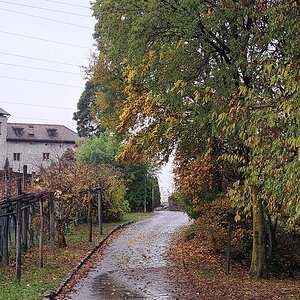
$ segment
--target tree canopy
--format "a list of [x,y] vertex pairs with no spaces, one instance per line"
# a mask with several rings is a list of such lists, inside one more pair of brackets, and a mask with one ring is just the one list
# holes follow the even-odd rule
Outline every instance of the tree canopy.
[[[253,216],[253,247],[251,273],[256,276],[263,276],[266,270],[264,229],[265,217],[269,215],[268,222],[273,229],[279,217],[288,219],[287,228],[293,228],[300,216],[299,195],[299,139],[300,106],[299,97],[299,57],[298,48],[299,6],[297,1],[227,0],[214,1],[174,0],[129,1],[121,0],[98,0],[94,5],[94,14],[97,19],[96,35],[101,56],[100,61],[112,78],[118,77],[118,97],[99,96],[113,111],[119,118],[118,130],[124,137],[124,148],[118,159],[166,161],[173,151],[177,152],[179,183],[186,188],[191,188],[184,184],[197,168],[207,175],[192,189],[214,189],[221,192],[229,191],[229,197],[236,207],[238,220],[241,212]],[[93,78],[107,85],[112,80],[100,75],[96,63]],[[189,166],[189,172],[184,171],[184,166]]]

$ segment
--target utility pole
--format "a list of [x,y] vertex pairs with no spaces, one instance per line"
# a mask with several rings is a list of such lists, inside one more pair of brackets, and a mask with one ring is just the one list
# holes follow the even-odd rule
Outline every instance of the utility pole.
[[154,180],[152,180],[152,185],[151,190],[152,188],[151,195],[151,210],[153,213],[154,209],[154,191],[155,193],[154,188]]

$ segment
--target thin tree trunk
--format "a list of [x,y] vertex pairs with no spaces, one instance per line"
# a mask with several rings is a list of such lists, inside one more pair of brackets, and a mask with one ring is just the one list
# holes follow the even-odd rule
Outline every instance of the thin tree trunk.
[[54,251],[55,237],[55,232],[54,215],[54,197],[52,196],[50,196],[49,201],[49,223],[50,241],[50,251],[51,255],[54,255]]
[[101,235],[103,234],[102,213],[102,199],[101,190],[99,190],[97,191],[98,207],[98,219],[99,231]]
[[229,220],[228,225],[228,231],[227,240],[226,255],[226,259],[225,274],[227,274],[227,276],[230,272],[230,260],[231,248],[231,244],[232,228],[232,222],[233,221]]
[[43,268],[44,264],[43,253],[43,248],[44,230],[44,216],[43,205],[43,201],[41,197],[39,202],[40,206],[40,228],[39,245],[39,267],[42,268]]
[[28,240],[29,222],[29,217],[28,208],[24,208],[22,213],[23,221],[22,231],[23,239],[23,243],[22,247],[26,252],[28,249]]
[[[22,228],[21,224],[22,220],[21,201],[19,200],[17,201],[16,202],[16,282],[20,284],[21,278],[21,242]],[[22,182],[19,178],[17,182],[17,187],[18,195],[22,195],[22,185],[21,187]]]
[[58,246],[59,248],[63,248],[67,246],[65,237],[64,232],[64,225],[62,221],[60,219],[57,224],[57,232]]
[[32,205],[29,210],[29,238],[30,246],[33,246],[34,244],[34,227],[32,226],[32,222],[34,211],[34,209]]
[[258,188],[253,186],[252,191],[252,198],[253,220],[253,238],[252,257],[250,270],[249,272],[251,276],[259,278],[266,277],[266,262],[265,241],[264,218],[263,207],[261,199],[259,199],[258,194]]
[[273,225],[271,217],[269,213],[270,212],[267,212],[268,222],[268,241],[269,245],[268,252],[268,257],[271,258],[273,257],[274,250],[276,246],[276,232],[278,219],[277,216]]
[[[9,238],[9,216],[7,216],[6,218],[5,216],[3,223],[4,221],[3,232],[3,264],[4,266],[8,266],[9,264],[9,252],[8,248]],[[5,209],[6,214],[8,211],[8,209]]]
[[91,242],[92,242],[92,203],[91,194],[92,193],[88,192],[88,216],[89,232],[89,236],[88,241]]

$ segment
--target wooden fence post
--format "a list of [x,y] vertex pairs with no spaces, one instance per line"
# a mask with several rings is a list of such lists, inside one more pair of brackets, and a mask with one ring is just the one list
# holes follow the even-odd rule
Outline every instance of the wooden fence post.
[[36,172],[32,172],[31,177],[31,184],[33,184],[35,182]]
[[29,213],[28,208],[24,208],[22,212],[22,229],[23,243],[22,247],[26,252],[28,249],[28,240],[29,222]]
[[32,225],[32,220],[34,216],[34,207],[35,206],[31,205],[28,211],[29,213],[29,218],[28,216],[29,222],[28,220],[29,224],[29,242],[31,246],[34,245],[34,233],[35,231]]
[[101,190],[97,190],[98,207],[98,217],[99,231],[102,236],[103,233],[103,229],[102,212],[102,199]]
[[234,221],[234,214],[229,212],[230,213],[227,213],[228,231],[227,241],[226,254],[226,260],[225,273],[228,275],[230,272],[230,261],[231,243],[231,238],[232,228],[232,224]]
[[[8,240],[9,222],[9,216],[8,216],[4,218],[3,235],[3,264],[4,266],[8,266],[9,264],[9,257],[8,244]],[[8,213],[8,209],[5,209],[4,212],[6,214]]]
[[[28,208],[24,208],[22,212],[22,247],[26,252],[28,249],[28,240],[29,222],[29,215]],[[28,172],[27,171],[27,165],[23,165],[22,184],[22,189],[25,190],[27,185]]]
[[[21,276],[21,240],[22,230],[21,226],[22,218],[21,204],[21,200],[17,200],[16,203],[16,282],[20,284]],[[22,180],[18,178],[17,183],[17,191],[18,195],[22,195]]]
[[55,236],[55,231],[54,214],[54,196],[52,195],[50,195],[49,200],[49,223],[50,241],[50,251],[51,255],[54,255]]
[[88,195],[88,213],[89,235],[88,241],[91,242],[92,242],[92,204],[91,193],[89,190]]
[[28,178],[27,173],[27,165],[23,165],[23,169],[22,180],[23,178],[22,183],[23,189],[25,189],[27,184],[27,176]]
[[44,229],[44,217],[43,204],[43,200],[41,196],[39,200],[40,210],[40,228],[39,245],[39,267],[42,268],[43,268],[44,264],[43,257],[43,247]]

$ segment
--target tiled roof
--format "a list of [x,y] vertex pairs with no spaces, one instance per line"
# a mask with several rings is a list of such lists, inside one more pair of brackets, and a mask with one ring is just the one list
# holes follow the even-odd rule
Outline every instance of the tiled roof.
[[0,115],[11,115],[8,113],[0,107]]
[[66,143],[75,143],[79,138],[77,134],[73,131],[66,127],[62,125],[55,125],[35,124],[13,123],[7,123],[7,141],[16,141],[43,142]]

